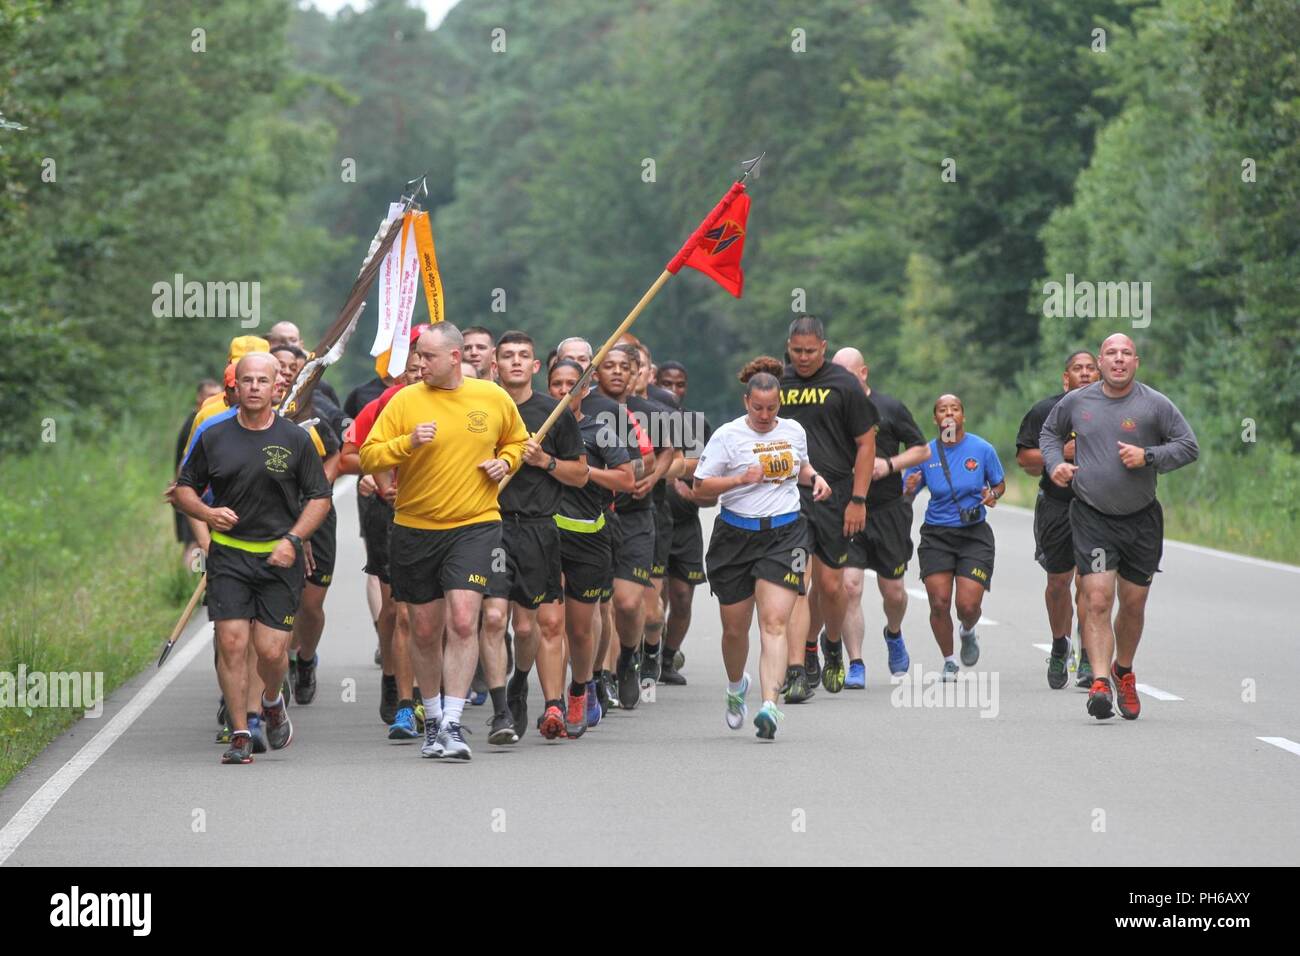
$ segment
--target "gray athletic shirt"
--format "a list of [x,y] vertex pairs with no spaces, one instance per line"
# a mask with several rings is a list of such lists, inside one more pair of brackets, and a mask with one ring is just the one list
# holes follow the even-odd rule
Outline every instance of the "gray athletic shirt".
[[[1061,450],[1073,430],[1076,439],[1075,464],[1079,467],[1071,485],[1076,496],[1095,509],[1111,515],[1128,515],[1140,510],[1156,499],[1157,474],[1171,471],[1196,461],[1199,451],[1196,438],[1186,420],[1171,401],[1159,391],[1137,382],[1127,395],[1118,399],[1105,396],[1102,381],[1068,393],[1051,411],[1038,438],[1047,475],[1065,460]],[[1154,465],[1128,470],[1120,459],[1117,441],[1153,451]]]

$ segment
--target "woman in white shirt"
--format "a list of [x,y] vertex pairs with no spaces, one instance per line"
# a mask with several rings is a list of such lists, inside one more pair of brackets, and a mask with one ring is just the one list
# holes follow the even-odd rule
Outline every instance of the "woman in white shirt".
[[718,498],[722,506],[711,535],[706,561],[709,584],[721,606],[723,657],[728,676],[726,723],[732,730],[741,728],[748,711],[745,698],[751,679],[744,669],[749,654],[749,630],[757,604],[761,646],[760,677],[763,705],[754,720],[759,738],[772,739],[783,716],[775,705],[786,667],[788,621],[797,596],[804,593],[804,575],[808,565],[810,537],[800,510],[798,484],[811,485],[816,501],[830,496],[830,488],[808,461],[806,432],[798,422],[779,418],[780,390],[777,378],[761,372],[748,380],[743,398],[747,414],[718,428],[701,454],[695,473],[696,498],[704,505]]

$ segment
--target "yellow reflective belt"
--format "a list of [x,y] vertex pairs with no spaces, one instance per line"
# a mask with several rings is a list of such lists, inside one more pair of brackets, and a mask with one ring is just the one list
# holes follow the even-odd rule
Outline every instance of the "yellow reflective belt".
[[554,515],[555,523],[560,529],[579,533],[597,533],[605,526],[605,517],[603,513],[596,519],[592,520],[572,518],[558,514]]
[[254,553],[269,553],[275,550],[279,542],[279,539],[272,541],[248,541],[232,537],[214,529],[211,533],[211,540],[231,548]]

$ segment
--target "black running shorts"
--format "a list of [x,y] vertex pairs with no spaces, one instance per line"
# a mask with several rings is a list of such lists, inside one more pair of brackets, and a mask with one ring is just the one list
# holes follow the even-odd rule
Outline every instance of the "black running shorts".
[[256,553],[226,546],[214,541],[210,544],[206,562],[208,615],[211,621],[236,620],[254,620],[276,630],[287,631],[292,629],[304,585],[304,568],[301,555],[292,567],[280,568],[268,563],[269,553]]
[[447,590],[465,590],[486,593],[493,560],[502,555],[500,521],[488,521],[442,530],[417,529],[394,523],[390,539],[390,571],[393,600],[417,604],[422,604],[443,598]]
[[703,561],[704,549],[701,523],[697,514],[687,518],[677,515],[673,526],[672,539],[667,568],[667,575],[692,585],[704,584],[705,578]]
[[662,578],[666,575],[671,551],[674,517],[665,495],[664,500],[657,505],[654,510],[655,545],[653,563],[651,569],[651,577]]
[[797,520],[782,527],[765,531],[750,531],[733,527],[718,517],[714,524],[706,558],[708,580],[711,591],[723,605],[739,603],[753,596],[757,579],[765,580],[804,594],[804,582],[811,551],[808,524],[802,514]]
[[378,495],[358,497],[358,507],[361,513],[363,543],[365,548],[366,562],[363,569],[366,574],[376,575],[385,585],[391,583],[389,572],[389,538],[393,522],[394,513],[391,505]]
[[1035,560],[1050,574],[1059,574],[1075,570],[1075,559],[1070,514],[1071,501],[1063,501],[1045,494],[1040,490],[1037,496],[1034,512]]
[[818,502],[813,500],[811,489],[800,485],[799,489],[802,514],[807,521],[811,536],[811,547],[819,561],[831,568],[843,568],[849,559],[850,541],[843,534],[844,513],[852,493],[852,479],[848,478],[832,485],[832,495],[824,501]]
[[869,508],[865,529],[850,540],[847,566],[873,570],[880,579],[895,580],[903,577],[914,550],[910,535],[913,517],[911,501],[903,496],[875,508]]
[[1127,581],[1140,586],[1149,586],[1158,570],[1163,551],[1163,511],[1156,499],[1139,511],[1128,515],[1116,516],[1103,513],[1076,498],[1070,505],[1070,520],[1076,568],[1081,575],[1105,571],[1115,571]]
[[614,560],[614,578],[631,581],[651,587],[651,570],[655,556],[655,526],[653,509],[646,509],[619,514],[618,519],[622,535],[621,541],[617,541],[613,556]]
[[314,569],[307,581],[320,587],[328,587],[332,579],[337,551],[337,513],[331,501],[331,507],[322,523],[310,538]]
[[917,552],[922,579],[934,574],[950,573],[976,581],[991,591],[991,581],[994,568],[995,544],[993,531],[985,520],[976,524],[958,527],[922,524],[920,542]]
[[607,524],[597,532],[580,532],[559,529],[561,559],[565,597],[589,604],[609,599],[612,594],[613,573],[612,554],[613,530],[607,518]]
[[560,534],[552,517],[522,518],[506,514],[502,518],[502,543],[504,554],[494,559],[486,595],[496,598],[507,598],[531,610],[543,604],[558,601],[562,597]]

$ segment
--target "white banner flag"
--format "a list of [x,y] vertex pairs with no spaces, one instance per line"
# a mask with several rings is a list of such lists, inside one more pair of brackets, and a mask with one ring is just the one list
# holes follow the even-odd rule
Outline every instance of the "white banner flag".
[[420,276],[420,270],[414,220],[412,215],[407,218],[401,242],[402,248],[399,300],[396,325],[393,334],[388,370],[389,376],[396,378],[404,374],[410,346],[411,319],[413,315]]
[[[378,288],[378,325],[376,335],[370,350],[371,356],[377,356],[392,347],[397,321],[400,293],[402,244],[400,234],[382,261],[376,281]],[[401,203],[390,203],[388,217],[390,221],[402,215]],[[402,229],[403,223],[399,222],[394,228]]]

